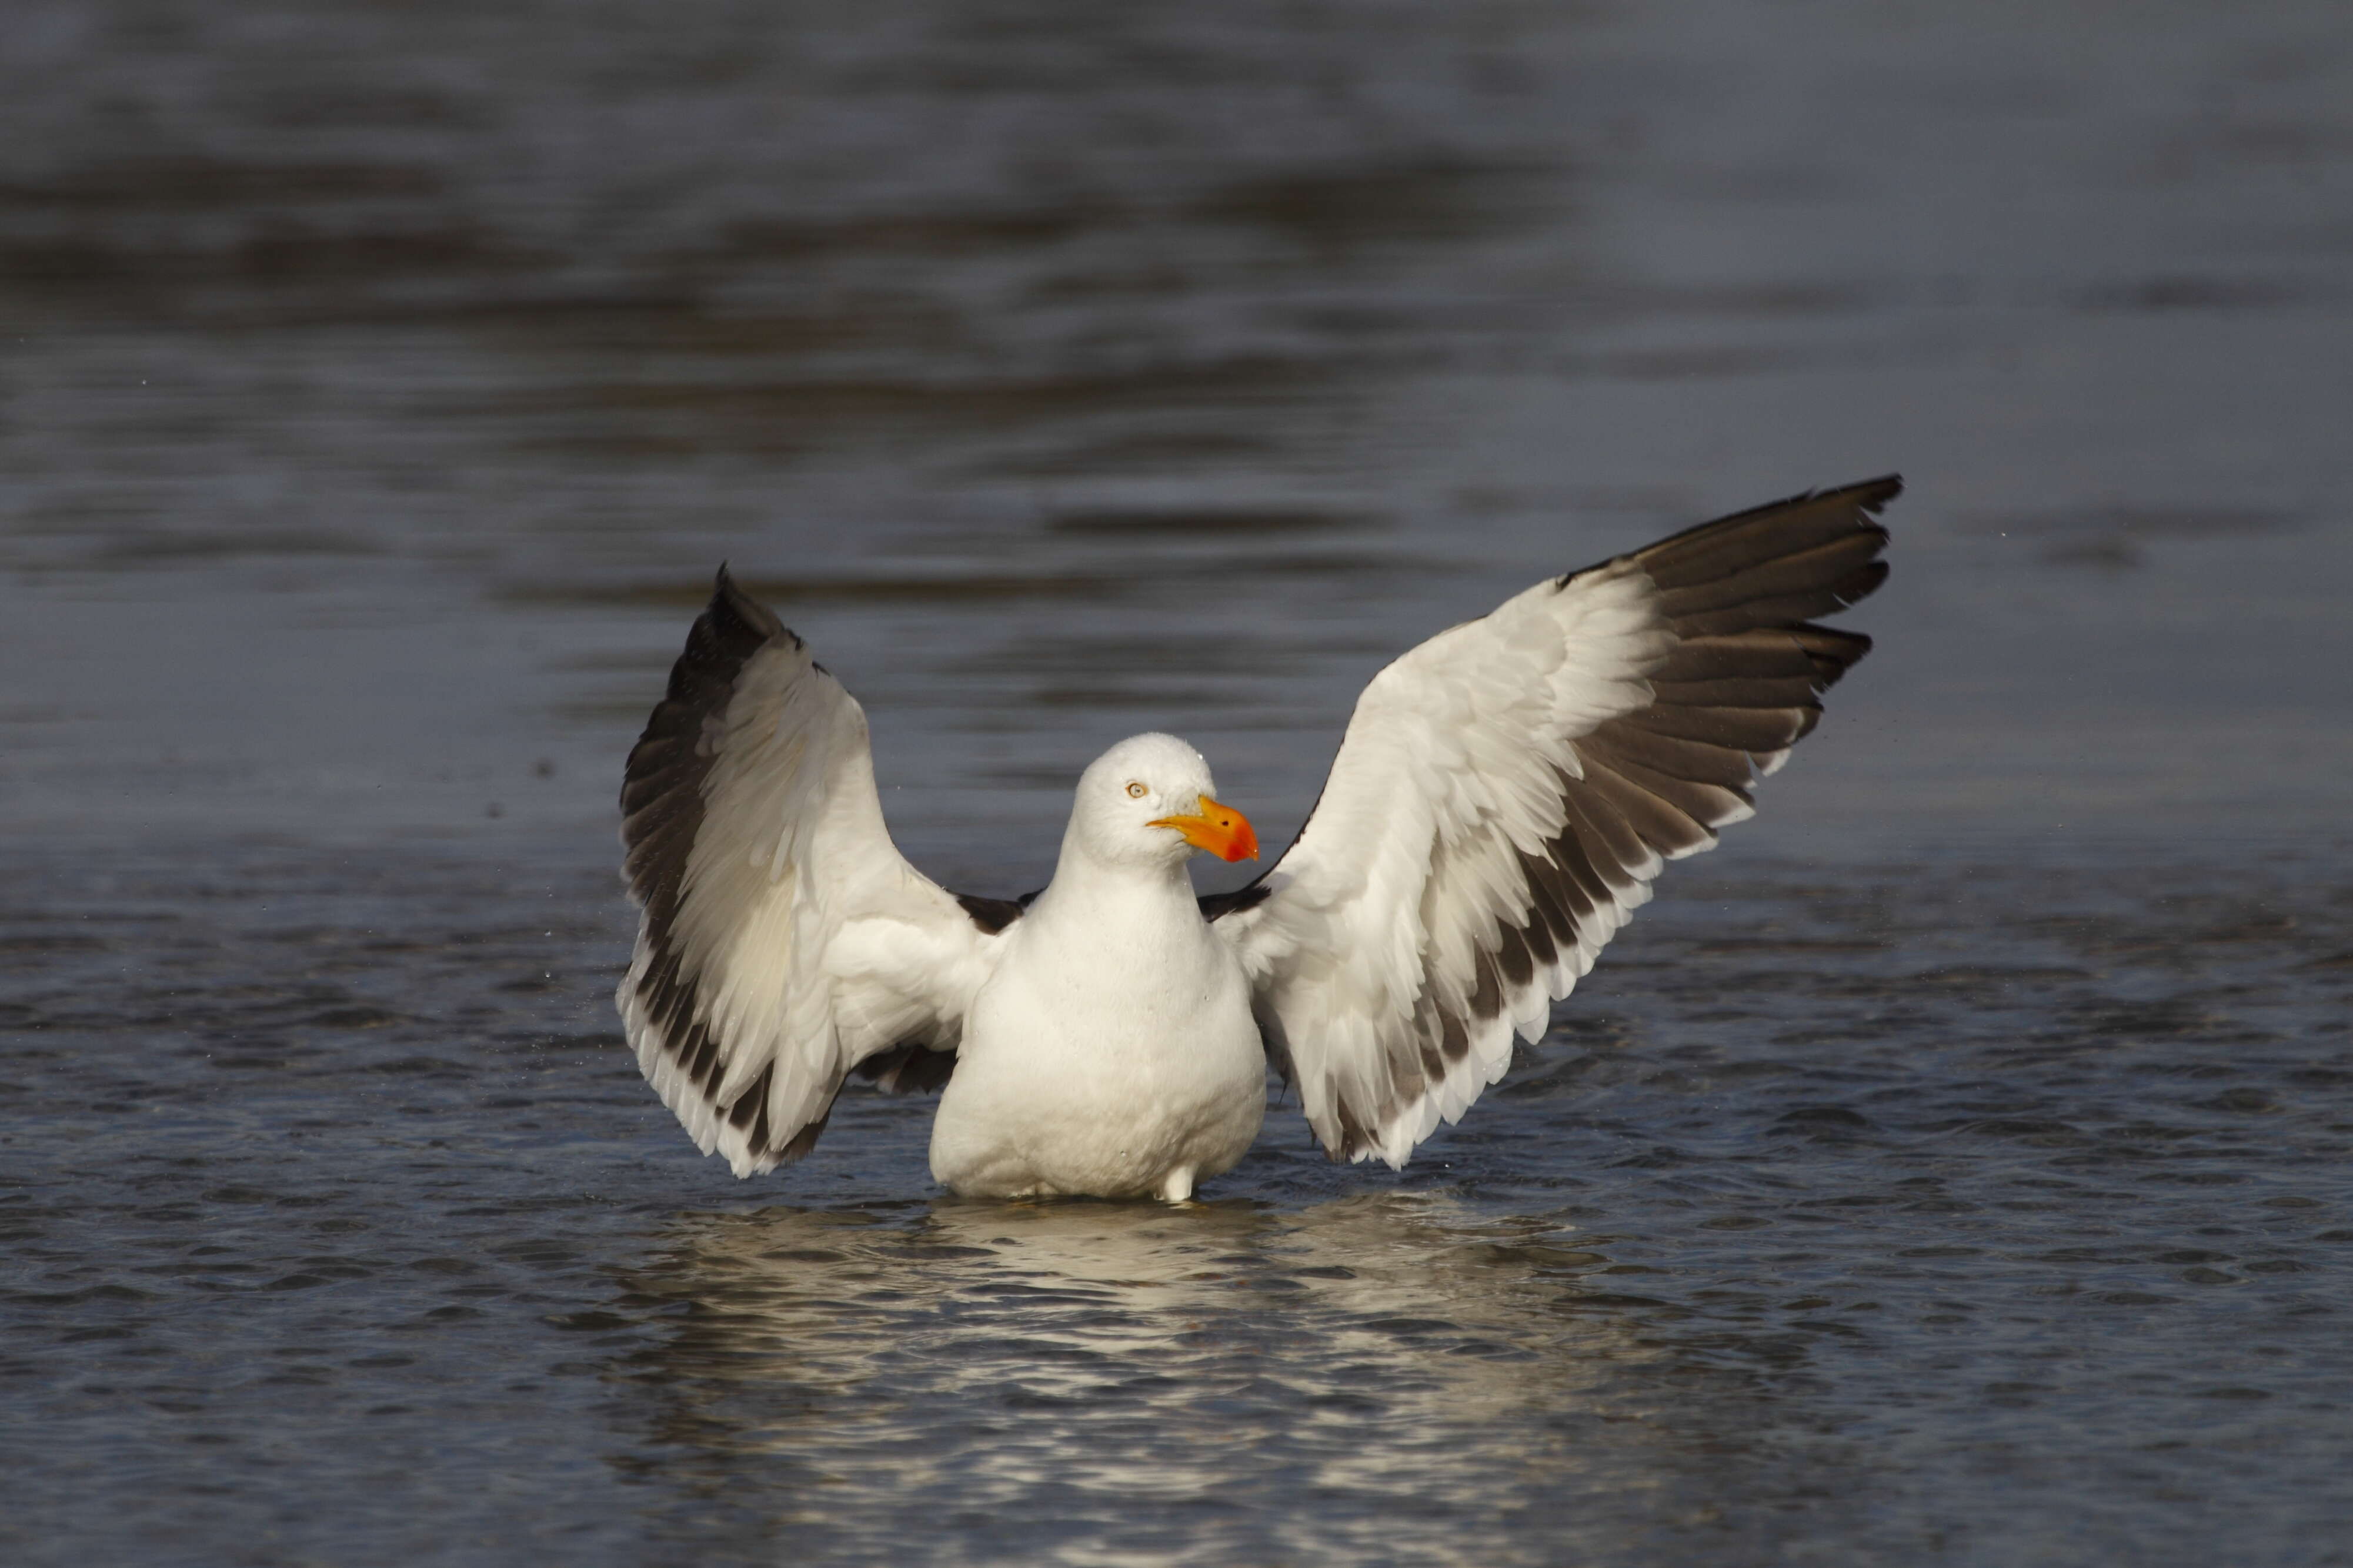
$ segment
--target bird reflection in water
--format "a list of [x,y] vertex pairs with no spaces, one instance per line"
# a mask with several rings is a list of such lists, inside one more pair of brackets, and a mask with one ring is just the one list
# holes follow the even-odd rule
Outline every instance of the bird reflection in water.
[[676,1222],[665,1257],[627,1281],[636,1303],[676,1316],[667,1342],[632,1357],[627,1373],[657,1405],[655,1444],[707,1478],[709,1496],[811,1541],[889,1542],[894,1510],[927,1496],[978,1530],[1036,1531],[1041,1511],[1112,1551],[1248,1542],[1401,1543],[1426,1531],[1433,1548],[1496,1511],[1563,1505],[1563,1489],[1619,1491],[1657,1464],[1641,1459],[1644,1366],[1665,1352],[1639,1343],[1623,1310],[1598,1310],[1579,1279],[1609,1262],[1551,1222],[1485,1219],[1448,1196],[1390,1193],[1282,1212],[1240,1199],[1183,1207],[1089,1202],[1025,1205],[965,1201],[687,1216]]

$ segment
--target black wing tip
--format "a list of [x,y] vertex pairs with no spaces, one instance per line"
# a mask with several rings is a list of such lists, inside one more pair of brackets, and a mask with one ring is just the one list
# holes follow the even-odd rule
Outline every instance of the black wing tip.
[[[626,882],[642,902],[656,886],[677,888],[702,817],[701,789],[712,762],[700,744],[704,724],[712,715],[723,715],[745,665],[780,637],[797,649],[803,645],[771,612],[743,590],[723,562],[715,574],[712,599],[691,626],[670,672],[663,698],[655,705],[625,763],[620,798]],[[640,865],[639,846],[665,828],[676,828],[675,841]]]
[[1903,493],[1906,485],[1901,474],[1892,472],[1873,479],[1856,482],[1818,494],[1824,495],[1852,493],[1857,507],[1875,517],[1888,504]]
[[764,642],[782,634],[798,647],[802,641],[780,622],[776,614],[743,588],[729,570],[729,563],[723,560],[715,571],[712,595],[702,617],[721,626],[734,622]]
[[[1700,542],[1699,536],[1730,532],[1740,524],[1787,510],[1823,502],[1844,503],[1861,516],[1856,531],[1875,535],[1883,546],[1889,538],[1888,531],[1878,520],[1881,513],[1906,488],[1900,473],[1889,473],[1872,479],[1824,489],[1810,489],[1703,521],[1662,537],[1629,553],[1647,558],[1679,546],[1689,547]],[[1564,572],[1554,582],[1559,589],[1599,565]]]
[[1815,667],[1815,685],[1818,693],[1835,684],[1854,666],[1872,651],[1875,643],[1870,636],[1841,627],[1834,628],[1803,622],[1791,629]]
[[[1835,585],[1833,590],[1843,602],[1842,607],[1850,608],[1875,592],[1887,581],[1893,568],[1884,560],[1873,559],[1846,580]],[[1885,530],[1873,530],[1879,534],[1883,546],[1885,540]]]
[[1663,543],[1689,534],[1792,508],[1824,501],[1843,501],[1873,521],[1868,525],[1884,534],[1884,528],[1875,521],[1881,512],[1905,489],[1902,475],[1892,472],[1873,479],[1826,488],[1800,491],[1785,498],[1754,506],[1702,523],[1657,542]]
[[1806,490],[1714,520],[1724,522],[1822,500],[1844,500],[1873,519],[1906,488],[1900,473],[1892,472],[1875,478],[1826,488]]

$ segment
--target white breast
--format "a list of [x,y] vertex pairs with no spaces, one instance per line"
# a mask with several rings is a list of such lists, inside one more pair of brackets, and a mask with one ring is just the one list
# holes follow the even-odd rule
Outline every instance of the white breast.
[[1231,950],[1208,929],[1183,882],[1050,889],[1013,929],[996,973],[977,995],[934,1125],[930,1159],[934,1177],[961,1195],[1189,1196],[1197,1182],[1229,1170],[1248,1150],[1263,1118],[1265,1062],[1243,973]]

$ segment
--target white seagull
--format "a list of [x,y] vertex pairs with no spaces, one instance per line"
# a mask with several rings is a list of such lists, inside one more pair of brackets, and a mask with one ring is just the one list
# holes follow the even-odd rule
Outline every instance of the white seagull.
[[1281,860],[1240,891],[1196,898],[1185,866],[1196,851],[1255,859],[1256,837],[1191,745],[1163,733],[1124,740],[1084,770],[1050,883],[1019,901],[950,894],[899,855],[882,822],[863,710],[797,637],[722,571],[625,771],[626,879],[643,917],[617,1004],[642,1072],[701,1148],[748,1177],[807,1153],[851,1071],[893,1092],[944,1087],[929,1152],[934,1177],[965,1196],[1147,1196],[1177,1203],[1242,1159],[1261,1126],[1269,1064],[1296,1089],[1311,1130],[1331,1158],[1405,1163],[1414,1148],[1505,1074],[1515,1032],[1532,1042],[1670,860],[1714,846],[1716,828],[1754,815],[1749,791],[1820,719],[1818,696],[1871,647],[1866,637],[1810,623],[1860,600],[1885,579],[1879,511],[1902,488],[1893,476],[1725,517],[1529,589],[1413,648],[1376,675],[1358,700],[1318,805]]

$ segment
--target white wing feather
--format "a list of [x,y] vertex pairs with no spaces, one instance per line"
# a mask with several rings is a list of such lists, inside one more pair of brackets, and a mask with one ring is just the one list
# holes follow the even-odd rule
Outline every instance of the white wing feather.
[[1402,1163],[1440,1122],[1455,1121],[1511,1064],[1513,1035],[1540,1038],[1551,1012],[1641,903],[1665,861],[1714,845],[1715,828],[1753,815],[1747,783],[1777,767],[1820,715],[1815,697],[1868,648],[1868,639],[1803,622],[1866,595],[1885,575],[1874,512],[1901,488],[1892,479],[1742,512],[1577,574],[1535,584],[1487,616],[1433,637],[1382,670],[1362,694],[1311,822],[1259,888],[1216,920],[1249,970],[1270,1052],[1297,1085],[1309,1123],[1332,1156]]
[[644,910],[632,963],[616,998],[642,1071],[704,1152],[721,1152],[739,1177],[768,1170],[812,1147],[846,1074],[860,1061],[907,1042],[952,1050],[972,996],[989,971],[996,945],[952,896],[909,866],[892,843],[881,815],[863,710],[794,637],[723,574],[629,763],[623,796],[628,883]]

